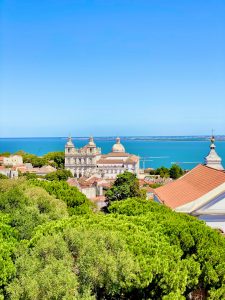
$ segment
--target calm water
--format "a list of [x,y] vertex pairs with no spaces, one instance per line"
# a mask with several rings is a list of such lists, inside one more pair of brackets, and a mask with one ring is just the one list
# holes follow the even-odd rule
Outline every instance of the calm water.
[[[155,137],[149,138],[145,138],[122,138],[121,141],[125,147],[128,153],[133,153],[141,157],[141,167],[150,167],[154,168],[164,165],[162,166],[170,167],[173,162],[179,163],[180,166],[185,169],[192,169],[195,165],[204,161],[204,157],[208,154],[210,143],[205,136],[201,138],[197,137]],[[40,156],[51,151],[63,151],[66,142],[66,138],[0,138],[0,153],[7,151],[13,153],[19,150],[23,150]],[[108,138],[95,138],[95,141],[98,146],[102,148],[102,153],[110,152],[115,140]],[[222,139],[216,142],[216,147],[217,153],[221,156],[225,167],[225,141]],[[76,147],[80,147],[86,144],[88,140],[87,138],[74,138],[73,141]]]

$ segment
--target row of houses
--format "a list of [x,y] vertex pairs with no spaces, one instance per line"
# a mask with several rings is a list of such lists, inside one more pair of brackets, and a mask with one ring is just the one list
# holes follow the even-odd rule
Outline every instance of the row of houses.
[[19,172],[24,173],[30,173],[35,174],[38,176],[44,176],[52,172],[56,171],[56,168],[53,167],[49,165],[44,166],[40,167],[33,167],[31,163],[23,163],[23,159],[22,156],[18,155],[11,155],[7,157],[1,156],[0,157],[0,174],[7,176],[9,178],[18,178]]

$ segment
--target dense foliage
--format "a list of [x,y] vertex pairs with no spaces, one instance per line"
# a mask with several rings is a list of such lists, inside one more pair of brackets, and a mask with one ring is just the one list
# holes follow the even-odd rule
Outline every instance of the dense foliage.
[[[35,167],[41,167],[47,164],[51,165],[56,168],[59,169],[63,169],[64,167],[64,163],[65,157],[64,152],[50,152],[46,154],[42,157],[40,157],[34,154],[27,153],[21,150],[19,151],[18,151],[14,154],[21,155],[23,158],[23,162],[26,163],[30,163]],[[9,156],[8,153],[4,153],[6,154],[2,156]]]
[[77,187],[73,187],[68,185],[65,181],[54,181],[34,180],[30,180],[30,184],[44,188],[50,195],[54,195],[57,199],[63,200],[67,205],[68,209],[70,215],[77,214],[83,214],[90,213],[92,210],[94,206],[87,198],[86,196],[79,191]]
[[34,229],[39,225],[52,220],[60,219],[68,215],[67,207],[65,203],[49,195],[46,191],[41,188],[30,185],[26,180],[22,179],[15,180],[0,180],[0,212],[10,215],[10,224],[17,229],[17,233],[20,239],[29,239],[32,235]]
[[70,170],[57,170],[57,171],[49,173],[50,174],[45,175],[45,179],[51,181],[62,181],[60,180],[66,181],[69,177],[73,177],[73,176]]
[[39,157],[36,155],[24,152],[24,151],[21,150],[17,152],[14,154],[21,155],[23,158],[23,162],[26,163],[30,163],[34,166],[32,167],[41,167],[47,164],[48,163],[47,159],[43,158],[44,157]]
[[106,198],[109,203],[109,205],[111,201],[123,200],[126,199],[130,197],[137,197],[146,198],[146,192],[144,189],[140,189],[138,180],[136,176],[136,175],[126,171],[122,174],[118,175],[117,178],[111,188],[107,190],[106,194]]
[[167,178],[169,177],[173,179],[177,179],[184,174],[184,172],[181,167],[175,164],[174,164],[170,167],[172,168],[167,168],[163,166],[154,170],[151,170],[150,173],[152,175],[160,175],[161,178]]
[[[195,291],[207,295],[207,299],[214,300],[225,300],[225,238],[218,232],[206,226],[204,222],[188,215],[175,213],[166,207],[139,197],[118,201],[111,202],[108,214],[96,213],[68,216],[71,212],[68,203],[80,196],[77,190],[70,187],[64,182],[51,182],[21,179],[16,181],[12,180],[0,180],[0,269],[0,298],[8,300],[18,300],[22,299],[31,300],[79,299],[83,300],[106,299],[133,299],[171,300],[194,299]],[[78,206],[83,204],[78,200]]]
[[43,158],[47,160],[51,165],[59,169],[63,169],[64,167],[65,160],[65,156],[64,152],[59,152],[59,151],[57,152],[50,152],[44,155]]

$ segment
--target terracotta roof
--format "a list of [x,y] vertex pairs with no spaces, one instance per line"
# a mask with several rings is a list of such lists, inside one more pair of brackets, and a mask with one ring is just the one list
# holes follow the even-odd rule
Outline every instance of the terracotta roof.
[[175,208],[191,202],[199,198],[224,183],[225,183],[225,172],[208,167],[200,164],[183,176],[176,180],[161,187],[157,188],[154,190],[160,201],[171,208]]
[[75,187],[79,186],[79,184],[76,178],[68,178],[67,183],[71,186],[77,186]]
[[98,182],[102,180],[101,178],[94,176],[87,179],[87,181],[88,183],[93,184]]

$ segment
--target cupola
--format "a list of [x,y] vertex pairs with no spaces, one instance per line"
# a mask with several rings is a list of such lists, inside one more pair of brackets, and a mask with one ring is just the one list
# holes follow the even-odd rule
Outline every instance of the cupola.
[[114,144],[112,148],[112,152],[117,153],[125,153],[125,149],[124,146],[120,143],[120,139],[118,136],[116,139],[116,143]]

